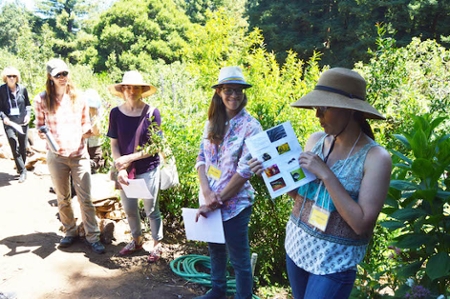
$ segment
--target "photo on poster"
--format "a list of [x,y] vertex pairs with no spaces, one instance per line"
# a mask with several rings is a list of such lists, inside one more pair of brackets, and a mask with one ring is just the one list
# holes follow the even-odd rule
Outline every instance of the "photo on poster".
[[281,155],[290,151],[290,148],[289,143],[285,142],[287,143],[280,144],[282,145],[276,147],[278,154]]
[[279,167],[275,164],[274,164],[270,166],[265,169],[264,171],[267,176],[267,177],[271,177],[276,175],[280,173]]
[[270,183],[271,186],[273,191],[277,191],[278,190],[286,187],[286,184],[283,178],[283,177],[280,178],[271,182]]
[[267,136],[268,136],[271,143],[272,143],[288,136],[284,127],[285,126],[280,125],[268,130],[267,131]]
[[305,173],[304,172],[301,168],[299,168],[295,170],[290,172],[292,178],[294,182],[297,182],[306,177]]

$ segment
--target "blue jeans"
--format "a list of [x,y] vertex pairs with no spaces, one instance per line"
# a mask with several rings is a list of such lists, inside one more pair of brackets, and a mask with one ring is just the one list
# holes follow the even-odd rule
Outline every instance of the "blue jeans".
[[[142,174],[136,175],[136,179],[144,179],[148,189],[154,198],[150,199],[143,199],[145,212],[149,220],[153,240],[159,241],[163,239],[163,228],[161,215],[159,207],[158,195],[159,189],[160,175],[159,168],[156,168],[148,172]],[[141,225],[141,221],[138,204],[138,198],[128,198],[122,190],[120,193],[122,204],[127,217],[133,239],[142,235]]]
[[342,272],[324,275],[318,275],[312,274],[300,268],[292,261],[288,255],[286,255],[286,263],[288,276],[294,298],[295,299],[311,298],[318,299],[342,299],[349,298],[356,276],[356,270],[349,270]]
[[212,292],[220,297],[225,295],[227,289],[226,282],[227,250],[234,270],[236,282],[236,290],[235,299],[251,299],[252,295],[253,279],[251,270],[250,253],[248,234],[248,226],[252,210],[252,206],[246,208],[236,216],[228,220],[223,222],[225,240],[226,244],[208,243],[211,262],[211,272]]

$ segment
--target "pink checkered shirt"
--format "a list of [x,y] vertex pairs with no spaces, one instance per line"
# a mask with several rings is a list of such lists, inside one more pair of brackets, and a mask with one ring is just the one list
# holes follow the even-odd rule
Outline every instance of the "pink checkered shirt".
[[88,132],[91,127],[89,116],[89,109],[85,100],[78,98],[73,105],[69,95],[65,94],[54,114],[47,110],[44,97],[45,93],[44,91],[35,97],[34,102],[36,121],[36,127],[39,128],[45,124],[49,129],[60,148],[57,154],[66,157],[74,157],[81,156],[87,152],[86,140],[82,136],[84,133]]

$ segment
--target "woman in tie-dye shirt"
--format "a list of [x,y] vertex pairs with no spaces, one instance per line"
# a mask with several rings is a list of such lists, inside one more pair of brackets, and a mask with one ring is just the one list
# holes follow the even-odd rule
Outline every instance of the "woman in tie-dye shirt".
[[254,196],[254,190],[248,180],[252,174],[247,163],[249,156],[248,150],[245,144],[245,139],[262,131],[260,123],[246,111],[247,97],[244,90],[252,86],[245,82],[240,67],[233,66],[221,68],[218,83],[213,86],[215,92],[212,99],[196,165],[200,183],[200,206],[197,216],[197,221],[200,216],[205,217],[216,209],[220,209],[222,215],[225,244],[208,243],[211,260],[211,273],[212,289],[206,294],[197,298],[226,298],[226,277],[227,251],[235,272],[236,282],[236,291],[235,298],[252,298],[252,278],[248,232],[248,228]]

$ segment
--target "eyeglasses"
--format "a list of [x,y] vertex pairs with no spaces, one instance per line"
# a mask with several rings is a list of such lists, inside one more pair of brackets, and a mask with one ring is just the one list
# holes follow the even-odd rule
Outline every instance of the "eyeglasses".
[[17,76],[15,75],[7,75],[8,78],[17,78]]
[[233,94],[233,92],[235,92],[237,96],[242,96],[243,94],[243,89],[241,88],[231,88],[225,87],[221,89],[223,90],[221,91],[223,91],[225,95],[229,96]]
[[316,110],[316,112],[318,112],[319,114],[323,114],[330,108],[325,106],[320,106],[318,107],[314,107],[312,108]]
[[141,86],[134,86],[128,85],[124,85],[122,88],[123,91],[132,91],[130,90],[136,91],[141,90]]
[[62,71],[64,72],[59,73],[54,76],[53,77],[57,79],[61,78],[62,77],[66,77],[68,76],[68,72],[66,71]]

